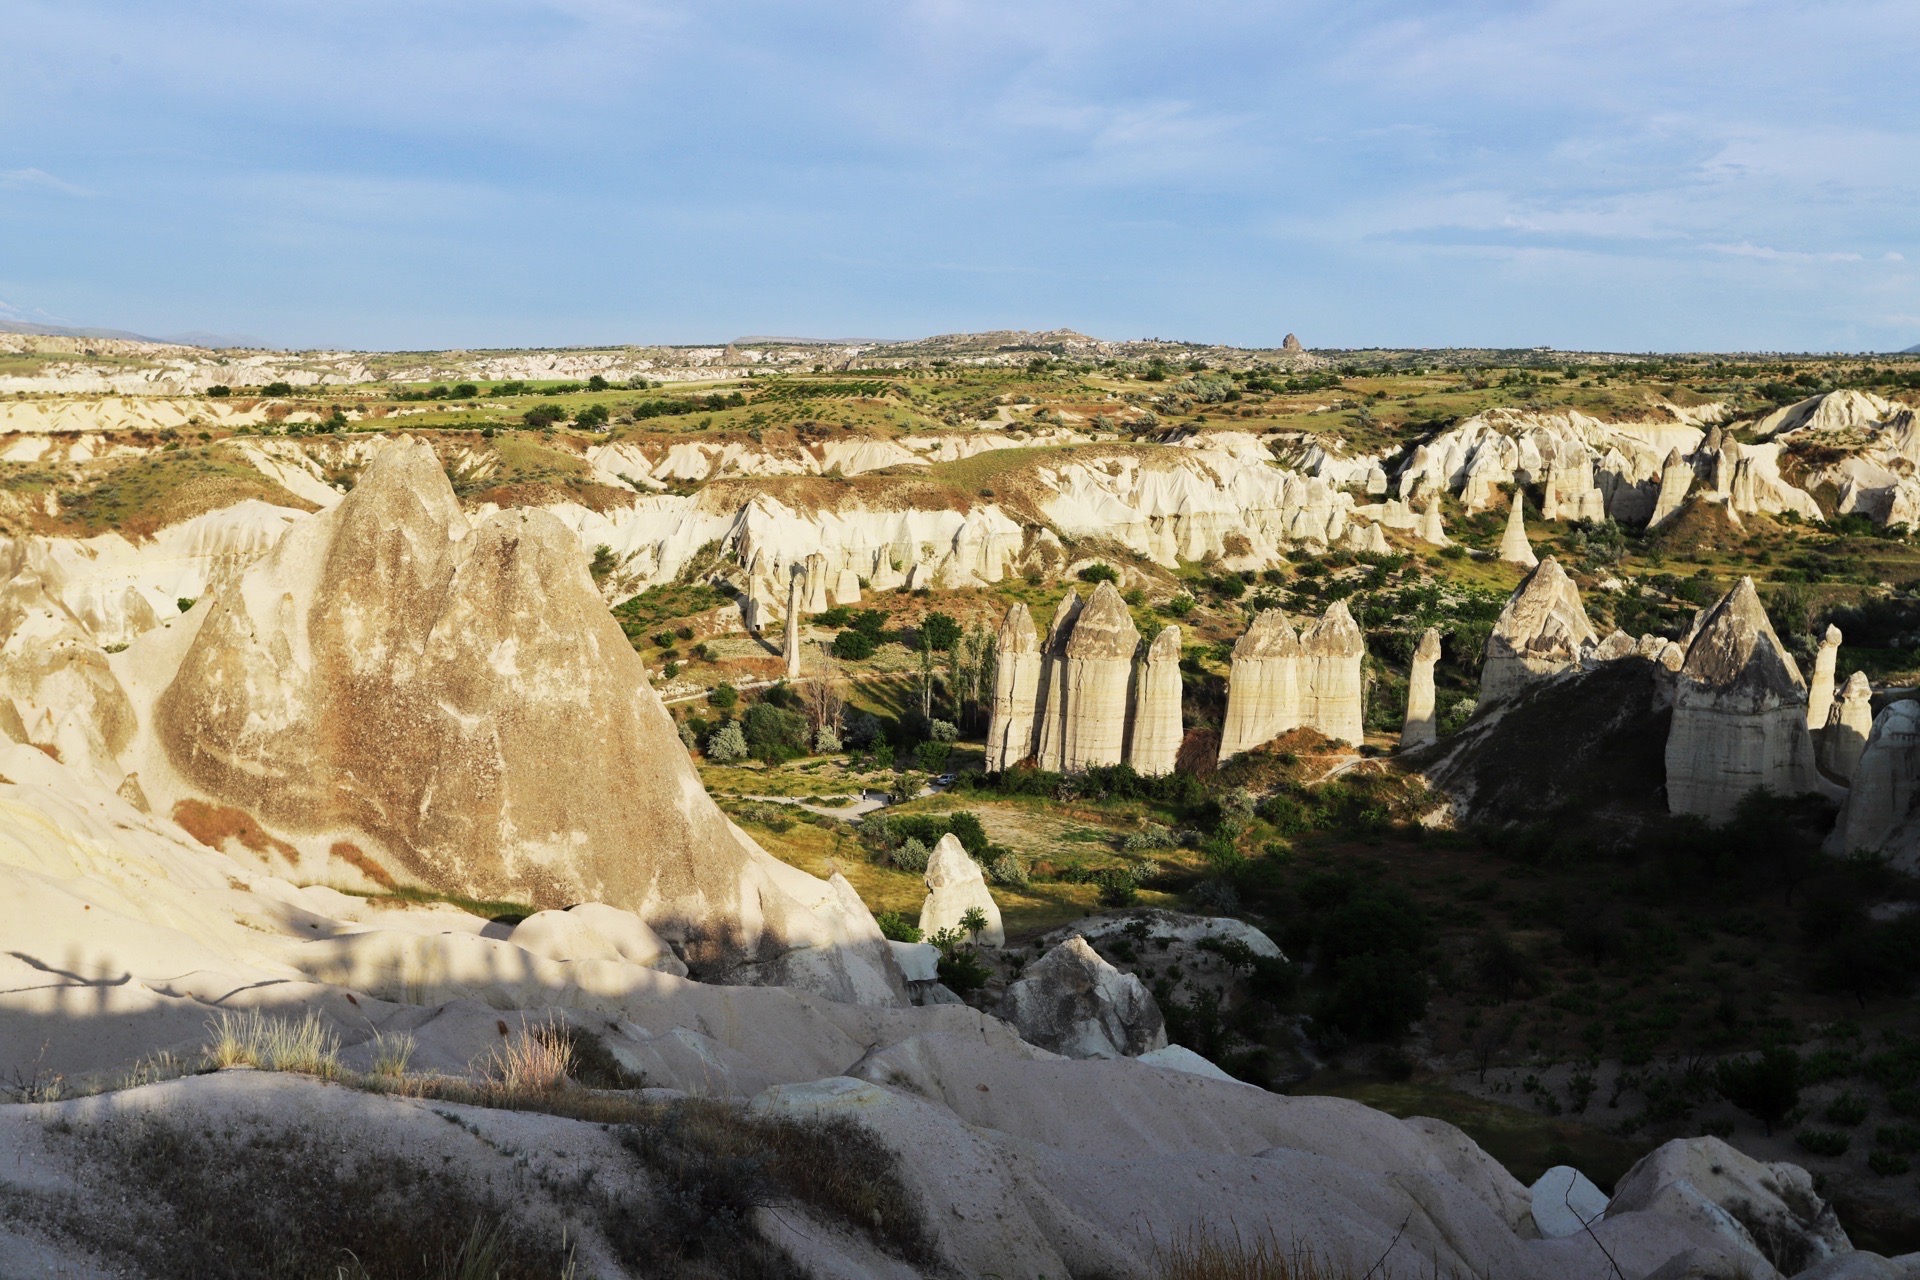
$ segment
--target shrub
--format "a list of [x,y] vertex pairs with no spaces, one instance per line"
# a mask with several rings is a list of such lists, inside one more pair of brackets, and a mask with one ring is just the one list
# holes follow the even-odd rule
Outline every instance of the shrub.
[[1335,987],[1321,1002],[1316,1019],[1352,1038],[1364,1040],[1395,1040],[1425,1012],[1428,997],[1426,977],[1412,957],[1402,954],[1360,954],[1341,962]]
[[574,416],[574,425],[585,430],[594,430],[604,427],[609,421],[610,413],[606,405],[594,404],[580,409]]
[[504,1041],[482,1065],[482,1076],[491,1090],[508,1095],[542,1094],[555,1092],[568,1084],[574,1065],[574,1046],[572,1037],[563,1025],[549,1021],[523,1025]]
[[1174,597],[1158,607],[1160,612],[1178,619],[1184,619],[1192,612],[1196,605],[1195,600],[1189,595],[1182,594]]
[[218,398],[225,398],[231,396],[231,388],[225,385],[215,384],[207,388],[206,394],[211,397]]
[[842,744],[839,733],[832,725],[822,725],[814,734],[814,751],[820,754],[833,754],[842,750]]
[[1006,852],[995,858],[988,866],[988,874],[994,883],[1017,888],[1026,888],[1030,882],[1030,871],[1024,860],[1014,853]]
[[862,749],[870,746],[881,736],[882,728],[879,720],[869,712],[861,711],[854,713],[848,720],[842,737],[843,745],[856,749]]
[[882,911],[876,914],[875,919],[884,937],[890,940],[905,943],[920,943],[923,938],[921,931],[900,912],[892,911]]
[[807,722],[801,715],[763,701],[750,706],[742,717],[741,725],[749,753],[756,759],[769,763],[777,763],[806,754],[809,738]]
[[958,729],[952,722],[941,719],[934,719],[929,722],[928,735],[932,741],[940,743],[954,743],[958,737]]
[[731,684],[723,683],[709,692],[706,699],[708,703],[723,712],[731,711],[739,702],[739,693]]
[[549,428],[564,420],[566,416],[565,410],[556,404],[544,403],[531,406],[523,416],[523,422],[526,427],[533,429]]
[[449,396],[454,399],[469,400],[479,396],[478,388],[476,384],[469,382],[461,382],[452,387]]
[[1123,852],[1136,854],[1159,850],[1169,850],[1179,846],[1171,832],[1165,827],[1155,826],[1139,832],[1129,833],[1122,842],[1121,847]]
[[1103,582],[1118,582],[1119,573],[1112,567],[1104,563],[1096,562],[1081,569],[1077,575],[1080,581],[1091,584]]
[[930,860],[931,850],[928,845],[916,838],[908,837],[891,855],[892,863],[901,870],[914,874],[924,873]]
[[749,755],[749,748],[744,734],[738,722],[727,721],[709,736],[705,750],[708,759],[717,763],[729,763],[744,759]]
[[1870,1170],[1878,1176],[1889,1177],[1906,1175],[1911,1169],[1911,1161],[1905,1156],[1883,1151],[1870,1152],[1867,1162]]
[[926,615],[920,623],[919,634],[922,642],[934,650],[943,652],[951,649],[961,636],[961,627],[953,617],[942,612],[933,612]]
[[1860,1124],[1868,1115],[1868,1106],[1865,1100],[1856,1094],[1848,1092],[1841,1094],[1828,1103],[1822,1114],[1822,1118],[1829,1123],[1845,1127],[1851,1127]]
[[276,381],[265,385],[261,390],[261,396],[275,398],[290,396],[293,391],[292,385],[284,381]]
[[1801,1061],[1798,1054],[1789,1048],[1776,1046],[1767,1049],[1753,1059],[1726,1059],[1717,1064],[1713,1081],[1717,1091],[1734,1106],[1761,1121],[1769,1137],[1774,1125],[1782,1120],[1798,1105],[1801,1080]]
[[1096,873],[1094,882],[1098,888],[1098,897],[1101,905],[1110,908],[1125,908],[1137,902],[1138,878],[1133,868],[1109,868]]
[[859,630],[848,629],[837,633],[831,646],[832,655],[839,659],[851,661],[865,660],[872,657],[878,646],[877,639]]
[[914,753],[915,766],[924,773],[939,773],[944,769],[952,751],[951,744],[935,741],[925,741],[916,745]]
[[1907,1154],[1920,1152],[1920,1127],[1909,1123],[1897,1123],[1876,1128],[1875,1140],[1876,1146],[1892,1151]]
[[1837,1157],[1845,1154],[1851,1143],[1851,1137],[1842,1131],[1811,1128],[1804,1128],[1795,1133],[1795,1141],[1801,1149],[1815,1155]]

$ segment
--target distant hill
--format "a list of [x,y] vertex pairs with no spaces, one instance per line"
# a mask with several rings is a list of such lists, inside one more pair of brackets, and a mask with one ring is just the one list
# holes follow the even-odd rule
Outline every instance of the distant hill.
[[1902,350],[1899,354],[1920,354],[1920,345],[1916,345]]
[[106,339],[217,349],[244,348],[260,349],[270,347],[265,341],[254,337],[196,331],[174,335],[152,336],[117,329],[70,327],[0,318],[0,332],[8,333],[77,338]]

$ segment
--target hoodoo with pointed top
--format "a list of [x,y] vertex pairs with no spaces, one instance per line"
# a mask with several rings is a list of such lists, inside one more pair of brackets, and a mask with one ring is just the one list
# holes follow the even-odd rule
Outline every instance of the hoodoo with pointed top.
[[1584,610],[1576,585],[1553,556],[1547,556],[1521,583],[1500,614],[1487,641],[1481,681],[1481,700],[1486,703],[1510,695],[1533,681],[1551,676],[1572,667],[1599,639]]

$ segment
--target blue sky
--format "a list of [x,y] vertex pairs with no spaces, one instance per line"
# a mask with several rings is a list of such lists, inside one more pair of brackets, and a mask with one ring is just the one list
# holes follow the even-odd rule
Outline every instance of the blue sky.
[[748,333],[896,337],[1013,326],[1272,346],[1292,330],[1311,346],[1532,344],[1609,349],[1891,350],[1920,339],[1920,4],[1831,2],[1387,3],[1056,3],[1051,0],[693,3],[634,0],[8,0],[0,49],[0,314],[160,333],[243,332],[281,343],[391,348],[719,340]]

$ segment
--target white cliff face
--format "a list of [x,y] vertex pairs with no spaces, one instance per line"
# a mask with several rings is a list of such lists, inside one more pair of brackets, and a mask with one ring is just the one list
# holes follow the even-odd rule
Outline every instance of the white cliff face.
[[981,868],[955,836],[949,833],[942,837],[932,852],[924,877],[928,890],[918,921],[919,929],[928,936],[945,929],[963,930],[962,919],[970,910],[979,909],[988,922],[977,937],[981,945],[999,947],[1005,945],[1005,934],[1000,912],[988,888]]
[[1873,720],[1869,735],[1852,774],[1850,788],[1826,844],[1826,851],[1839,856],[1862,851],[1889,855],[1894,865],[1910,872],[1920,866],[1920,751],[1920,702],[1905,698],[1888,705]]
[[1182,631],[1176,626],[1167,626],[1156,637],[1136,670],[1126,756],[1127,763],[1145,777],[1173,773],[1183,735],[1182,712],[1182,679],[1179,666]]
[[1844,781],[1852,780],[1874,722],[1871,685],[1864,673],[1856,671],[1849,677],[1841,697],[1833,703],[1820,742],[1820,760],[1827,773]]
[[988,773],[1001,772],[1033,756],[1035,745],[1035,718],[1039,702],[1042,662],[1038,634],[1026,605],[1017,601],[1010,609],[997,635],[995,682],[985,754],[985,768]]
[[1553,557],[1549,556],[1522,582],[1500,614],[1487,643],[1481,683],[1482,703],[1508,696],[1533,681],[1549,677],[1578,663],[1585,650],[1599,641],[1581,603],[1576,585]]
[[82,539],[34,536],[0,539],[0,575],[31,571],[48,594],[70,612],[100,645],[123,645],[179,611],[179,600],[198,600],[215,584],[273,547],[288,529],[310,518],[303,512],[250,499],[233,506],[172,525],[137,543],[115,532]]
[[1438,738],[1434,670],[1442,650],[1441,638],[1438,629],[1430,626],[1423,634],[1414,652],[1410,674],[1406,716],[1399,748],[1406,750],[1430,744]]
[[1668,804],[1673,813],[1696,814],[1717,822],[1728,820],[1745,794],[1762,787],[1786,795],[1821,789],[1806,723],[1806,686],[1792,658],[1775,635],[1750,579],[1744,578],[1722,600],[1701,616],[1679,675],[1666,754]]

